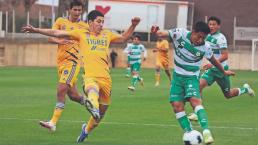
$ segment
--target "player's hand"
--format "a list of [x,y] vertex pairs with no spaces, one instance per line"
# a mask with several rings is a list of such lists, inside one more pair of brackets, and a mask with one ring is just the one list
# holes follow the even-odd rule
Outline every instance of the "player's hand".
[[207,70],[213,67],[213,65],[209,63],[209,64],[204,65],[203,68],[205,70]]
[[22,27],[22,32],[26,33],[35,32],[36,32],[36,28],[30,25],[29,25]]
[[133,26],[137,26],[140,22],[140,18],[138,17],[134,17],[131,21]]
[[236,73],[230,70],[226,70],[228,71],[224,71],[224,74],[228,76],[234,76],[235,74]]
[[151,33],[157,33],[158,30],[160,30],[159,27],[160,26],[154,25],[151,27]]

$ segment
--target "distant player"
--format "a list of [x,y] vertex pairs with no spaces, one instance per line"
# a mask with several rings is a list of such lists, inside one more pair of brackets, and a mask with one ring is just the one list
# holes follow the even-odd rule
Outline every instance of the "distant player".
[[[227,76],[222,73],[215,67],[211,64],[207,64],[203,67],[206,71],[202,75],[200,81],[200,90],[202,95],[202,91],[205,87],[210,86],[215,82],[219,85],[225,97],[228,99],[239,96],[246,93],[251,96],[255,96],[254,92],[248,84],[244,84],[243,87],[237,88],[231,88],[229,76]],[[215,57],[223,66],[225,70],[228,70],[229,68],[227,61],[228,59],[227,41],[225,37],[220,31],[220,24],[221,22],[219,18],[213,16],[208,19],[208,25],[211,31],[209,35],[207,37],[206,41],[208,41],[211,46],[212,49]],[[191,115],[187,117],[191,120],[198,120],[198,118],[196,114],[191,114]]]
[[170,83],[171,81],[171,75],[169,65],[168,50],[169,52],[169,44],[167,40],[162,38],[158,38],[157,42],[156,43],[156,48],[152,51],[155,53],[157,53],[156,60],[156,81],[155,86],[159,86],[160,84],[160,71],[161,67],[163,67],[167,76],[168,76],[169,80]]
[[[70,99],[79,103],[83,104],[84,100],[82,96],[78,92],[76,86],[77,77],[80,70],[81,65],[80,67],[79,45],[78,41],[72,40],[71,39],[57,38],[52,37],[48,41],[53,43],[58,44],[57,57],[57,62],[58,76],[59,80],[57,88],[57,102],[54,110],[53,115],[50,121],[39,121],[40,125],[52,131],[56,131],[56,125],[61,116],[62,113],[65,107],[65,100],[66,93]],[[80,17],[82,13],[83,5],[80,1],[73,1],[70,3],[69,16],[66,18],[58,18],[51,29],[58,30],[71,31],[76,29],[87,28],[88,26],[86,23],[80,20]]]
[[123,52],[127,55],[127,62],[126,75],[125,76],[129,78],[131,75],[131,69],[129,61],[130,63],[130,61],[128,49],[129,49],[130,45],[132,45],[132,42],[133,40],[131,36],[130,38],[127,42],[127,44]]
[[164,38],[169,37],[172,41],[174,45],[174,61],[175,65],[171,87],[169,100],[172,107],[175,113],[177,119],[180,125],[184,131],[188,132],[193,130],[191,123],[188,119],[184,107],[186,101],[190,102],[191,106],[198,116],[200,125],[203,130],[204,144],[210,144],[214,142],[211,132],[209,128],[208,119],[206,112],[202,104],[199,87],[199,78],[200,68],[202,61],[204,57],[206,58],[223,73],[226,75],[234,75],[234,72],[230,71],[225,71],[220,63],[216,60],[210,47],[205,41],[206,36],[211,32],[207,24],[203,22],[197,22],[194,26],[193,31],[188,31],[185,29],[178,28],[172,29],[168,31],[158,31],[158,27],[154,26],[152,28],[152,32],[157,34],[158,37],[162,37]]
[[85,102],[86,107],[91,114],[92,115],[89,120],[87,124],[85,122],[82,126],[82,130],[80,135],[77,140],[78,143],[83,142],[88,135],[94,128],[98,126],[101,120],[104,116],[111,102],[111,88],[112,84],[108,62],[109,51],[109,47],[110,43],[123,43],[132,35],[135,28],[140,22],[140,18],[137,17],[133,18],[130,26],[128,30],[121,35],[113,32],[107,29],[103,29],[104,21],[104,16],[100,11],[94,10],[88,13],[88,21],[89,29],[78,30],[68,31],[70,32],[65,31],[46,29],[35,28],[29,25],[22,28],[24,32],[34,32],[43,34],[48,36],[59,37],[63,38],[68,37],[79,41],[80,54],[82,55],[82,61],[84,65],[85,74],[84,75],[84,87],[83,89],[86,96],[87,96]]
[[145,45],[140,44],[140,39],[141,41],[140,35],[137,35],[137,34],[133,36],[133,44],[128,47],[129,61],[132,73],[131,86],[128,87],[129,90],[134,91],[136,87],[136,85],[138,81],[143,85],[143,78],[140,77],[139,73],[141,66],[142,54],[143,52],[143,61],[145,61],[147,56],[147,52],[144,46]]

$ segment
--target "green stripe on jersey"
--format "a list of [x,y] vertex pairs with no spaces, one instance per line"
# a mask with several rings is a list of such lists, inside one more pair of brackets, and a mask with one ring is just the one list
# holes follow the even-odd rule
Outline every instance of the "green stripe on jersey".
[[178,63],[175,59],[174,61],[175,65],[187,71],[194,72],[201,70],[200,69],[200,67],[199,66],[195,66],[185,65]]
[[181,45],[181,47],[186,49],[187,50],[192,54],[195,56],[203,58],[202,57],[204,56],[205,52],[203,52],[192,46],[189,42],[186,41],[181,37],[177,40],[180,45],[179,44],[179,48]]

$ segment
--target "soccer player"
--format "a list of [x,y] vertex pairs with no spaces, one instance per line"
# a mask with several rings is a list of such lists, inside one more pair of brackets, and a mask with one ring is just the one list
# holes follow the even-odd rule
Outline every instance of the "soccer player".
[[128,87],[129,90],[134,91],[137,83],[139,81],[143,87],[143,78],[140,77],[139,73],[141,65],[142,53],[144,54],[143,57],[143,61],[145,61],[147,56],[147,52],[144,46],[145,45],[140,44],[140,35],[136,34],[133,37],[133,44],[128,47],[129,61],[129,62],[132,72],[131,86]]
[[[206,71],[202,75],[200,81],[200,90],[202,95],[202,91],[205,87],[210,86],[215,82],[219,85],[225,97],[225,98],[230,99],[234,97],[236,97],[246,93],[251,96],[255,95],[253,90],[252,89],[248,84],[244,84],[243,87],[235,88],[231,88],[229,76],[227,76],[222,73],[215,67],[211,64],[210,63],[203,66],[203,67]],[[209,35],[207,37],[206,41],[208,41],[211,46],[212,49],[215,57],[223,66],[225,70],[228,70],[229,68],[227,61],[228,59],[227,42],[226,38],[220,31],[221,22],[219,18],[213,16],[208,19],[208,25],[211,31]],[[198,119],[197,115],[193,113],[188,116],[189,120],[193,120],[197,121]]]
[[205,57],[225,75],[234,75],[234,72],[228,70],[226,71],[224,70],[222,65],[216,60],[210,47],[205,41],[206,36],[211,32],[207,24],[201,21],[194,25],[193,31],[187,31],[186,29],[178,28],[173,29],[166,31],[159,31],[157,26],[152,26],[152,32],[155,33],[159,37],[168,37],[172,40],[174,47],[174,61],[175,65],[171,87],[169,100],[178,121],[181,127],[184,131],[189,132],[193,130],[190,122],[186,115],[184,107],[186,101],[190,102],[191,106],[198,116],[200,125],[203,130],[204,143],[209,144],[214,142],[211,132],[209,128],[208,119],[206,112],[202,104],[199,87],[199,82],[198,78],[199,76],[201,63],[203,58]]
[[170,82],[171,82],[171,75],[169,67],[169,61],[168,54],[169,48],[169,44],[167,40],[162,38],[158,38],[157,42],[156,43],[156,48],[152,51],[155,53],[157,53],[156,60],[156,81],[155,86],[159,86],[160,84],[160,70],[162,66],[165,70],[165,72],[168,77]]
[[[65,99],[66,93],[70,99],[79,103],[83,104],[84,100],[82,96],[78,92],[76,86],[77,77],[80,70],[80,65],[79,46],[78,41],[67,39],[50,37],[48,41],[53,43],[58,44],[57,57],[57,61],[58,77],[59,79],[57,89],[57,100],[53,115],[50,121],[40,121],[39,124],[44,127],[52,131],[56,131],[56,125],[61,116],[62,113],[65,107]],[[86,23],[80,20],[80,17],[82,13],[83,5],[80,1],[71,1],[69,11],[69,16],[66,18],[58,18],[51,29],[69,31],[76,29],[86,28],[88,27]]]
[[110,43],[123,43],[132,35],[135,28],[140,22],[140,18],[134,17],[130,26],[128,30],[124,34],[120,35],[111,31],[107,29],[103,29],[104,19],[104,15],[100,12],[96,10],[92,10],[88,15],[88,21],[89,29],[66,31],[47,29],[34,28],[34,27],[29,25],[22,28],[23,32],[34,32],[43,34],[48,36],[59,37],[68,37],[79,41],[80,54],[81,54],[85,72],[84,77],[84,92],[86,95],[85,105],[88,110],[92,115],[89,120],[87,124],[82,124],[82,131],[80,135],[77,140],[78,143],[83,142],[88,135],[99,123],[104,116],[111,102],[111,81],[110,72],[108,64],[108,56],[109,50],[108,50]]
[[129,78],[131,75],[131,71],[130,62],[129,64],[130,60],[128,49],[130,46],[131,44],[132,46],[132,41],[133,41],[132,37],[130,37],[127,42],[127,43],[126,47],[123,52],[127,55],[127,64],[126,73],[125,77]]

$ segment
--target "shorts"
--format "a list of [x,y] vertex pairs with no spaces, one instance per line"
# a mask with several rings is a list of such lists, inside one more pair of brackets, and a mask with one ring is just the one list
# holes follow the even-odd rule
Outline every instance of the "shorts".
[[141,64],[139,63],[135,63],[130,65],[131,69],[131,71],[134,71],[139,72],[140,70]]
[[169,70],[169,63],[168,59],[157,59],[156,62],[156,66],[161,67],[162,67],[166,70]]
[[[224,94],[229,92],[230,90],[230,81],[229,76],[224,75],[221,71],[216,68],[212,68],[208,70],[207,70],[202,74],[201,79],[202,79],[206,80],[209,86],[213,84],[216,80],[217,83],[220,87]],[[225,66],[224,69],[227,70],[229,69],[228,66]]]
[[106,105],[110,105],[111,101],[111,94],[112,82],[110,78],[94,78],[96,77],[89,78],[85,77],[84,82],[84,92],[88,92],[86,91],[92,88],[95,89],[99,92],[99,104]]
[[58,67],[58,71],[59,83],[63,83],[71,86],[72,87],[77,81],[77,77],[80,71],[80,65],[76,64],[77,63],[73,63],[68,65],[66,64],[67,65],[62,65]]
[[199,85],[199,80],[197,76],[189,76],[177,74],[175,71],[173,74],[173,78],[170,90],[170,96],[169,98],[170,102],[184,102],[188,101],[189,98],[193,97],[200,98],[201,100]]

